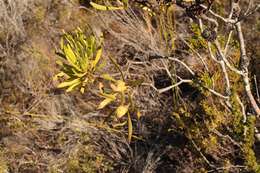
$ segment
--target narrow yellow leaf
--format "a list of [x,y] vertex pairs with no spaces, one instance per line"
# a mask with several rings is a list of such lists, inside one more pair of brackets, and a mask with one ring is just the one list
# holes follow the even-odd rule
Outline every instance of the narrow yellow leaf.
[[118,81],[117,82],[117,86],[119,91],[124,92],[127,88],[124,81],[120,80]]
[[113,84],[110,85],[113,90],[117,92],[126,92],[124,91],[128,88],[127,87],[124,81],[120,80],[119,79],[116,83],[116,86]]
[[104,87],[104,84],[100,82],[99,83],[99,89],[100,93],[101,93],[105,92],[103,91]]
[[117,91],[118,90],[116,85],[112,84],[110,84],[110,88],[111,87],[113,91]]
[[61,60],[57,60],[56,63],[57,64],[61,66],[63,66],[63,62]]
[[64,47],[64,40],[65,39],[61,38],[60,45],[61,49],[65,48]]
[[82,94],[85,92],[85,88],[83,87],[82,88],[81,86],[80,91]]
[[62,88],[70,86],[75,84],[76,83],[80,82],[80,79],[78,78],[70,81],[63,82],[58,85],[57,88]]
[[127,123],[127,121],[124,121],[124,122],[113,125],[113,128],[121,127],[126,125]]
[[64,52],[66,56],[66,57],[70,64],[74,66],[77,60],[75,55],[70,45],[66,45],[65,47],[64,45]]
[[58,80],[59,77],[62,77],[66,74],[63,72],[59,72],[61,73],[56,74],[53,78],[54,81]]
[[111,98],[105,98],[99,105],[97,109],[102,109],[112,102],[113,101],[115,100]]
[[124,7],[120,7],[108,6],[101,5],[93,2],[90,2],[91,6],[98,10],[106,11],[107,10],[120,10],[124,9]]
[[82,73],[84,72],[79,72],[74,68],[70,69],[73,71],[74,76],[76,76],[80,78],[81,77],[82,77],[88,73],[86,72]]
[[128,142],[130,143],[132,138],[133,130],[132,122],[131,117],[129,111],[128,113]]
[[129,105],[120,105],[116,110],[116,116],[119,118],[123,117],[128,111],[129,107]]
[[117,95],[117,93],[112,94],[100,93],[99,93],[101,97],[106,98],[110,98],[115,100]]
[[102,55],[102,48],[101,48],[97,51],[96,56],[96,57],[92,65],[93,68],[96,68],[97,65],[100,60],[100,59]]
[[82,82],[78,81],[79,82],[75,83],[68,87],[69,88],[65,91],[68,92],[74,91],[72,90]]
[[141,114],[139,110],[137,111],[137,115],[138,121],[141,117]]
[[101,77],[106,80],[111,81],[116,81],[111,75],[106,73],[107,74],[102,74]]

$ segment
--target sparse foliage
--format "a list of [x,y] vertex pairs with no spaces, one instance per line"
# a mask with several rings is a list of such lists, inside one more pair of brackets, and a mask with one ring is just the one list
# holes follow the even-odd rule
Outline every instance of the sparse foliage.
[[[130,113],[132,114],[135,110],[131,93],[131,88],[121,79],[117,80],[113,78],[110,74],[104,72],[102,68],[105,62],[102,58],[102,43],[93,36],[92,35],[88,37],[78,28],[76,31],[70,34],[68,33],[64,33],[64,36],[61,40],[60,46],[62,51],[56,53],[62,58],[66,61],[56,61],[60,66],[61,72],[54,76],[54,80],[57,80],[58,78],[65,77],[65,81],[62,82],[56,87],[61,88],[67,88],[65,92],[70,92],[76,89],[76,88],[80,88],[80,92],[83,94],[85,92],[92,92],[105,99],[97,106],[97,109],[103,109],[109,105],[113,103],[118,104],[118,105],[114,112],[117,118],[120,119],[127,114],[128,116],[127,120],[128,124],[128,139],[130,143],[132,135],[132,122],[131,118]],[[97,87],[97,83],[99,83],[99,93],[94,91],[95,87]],[[118,66],[117,63],[113,65]]]
[[66,77],[66,80],[57,86],[59,88],[67,88],[67,92],[73,91],[77,87],[79,87],[81,92],[84,93],[85,89],[89,84],[93,84],[98,76],[97,72],[101,70],[102,66],[100,63],[102,52],[101,43],[99,43],[94,36],[86,37],[80,29],[78,29],[72,34],[64,34],[64,38],[62,38],[60,44],[62,52],[56,53],[61,57],[65,59],[65,62],[57,61],[57,62],[61,67],[61,72],[57,74],[54,78],[55,79],[59,77]]
[[85,0],[76,1],[6,0],[0,2],[0,158],[0,172],[73,172],[77,173],[94,172],[168,172],[259,172],[259,97],[259,53],[258,49],[260,32],[258,19],[260,4],[255,0],[230,0],[226,1],[206,0]]

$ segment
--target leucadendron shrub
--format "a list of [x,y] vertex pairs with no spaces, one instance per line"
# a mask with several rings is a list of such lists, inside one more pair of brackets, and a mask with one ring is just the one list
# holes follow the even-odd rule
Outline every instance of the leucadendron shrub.
[[[54,76],[54,80],[59,81],[57,88],[65,89],[68,92],[79,90],[82,94],[86,92],[90,92],[103,99],[97,106],[98,110],[106,108],[113,104],[116,109],[113,110],[117,124],[112,125],[115,127],[120,127],[128,124],[128,140],[131,141],[133,131],[131,115],[135,114],[139,118],[140,113],[135,106],[132,97],[132,87],[125,82],[123,74],[119,80],[116,79],[110,74],[105,71],[103,67],[107,64],[105,59],[102,54],[102,46],[103,38],[97,38],[92,35],[86,36],[80,28],[71,33],[64,33],[60,43],[60,50],[56,53],[60,57],[57,63],[59,66],[59,73]],[[109,59],[122,75],[120,68],[111,57]],[[127,116],[127,118],[123,117]]]

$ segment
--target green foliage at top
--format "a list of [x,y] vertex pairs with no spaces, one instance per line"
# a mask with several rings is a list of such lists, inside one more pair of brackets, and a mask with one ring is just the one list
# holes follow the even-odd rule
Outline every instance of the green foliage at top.
[[67,88],[67,92],[73,91],[76,87],[80,87],[80,91],[83,92],[86,85],[94,82],[96,78],[96,72],[101,69],[102,65],[100,63],[102,52],[101,43],[97,41],[95,37],[93,36],[86,37],[80,29],[77,29],[74,34],[69,34],[65,33],[62,39],[60,44],[61,48],[61,52],[56,53],[63,58],[63,61],[57,61],[61,68],[61,72],[56,75],[55,78],[66,76],[66,80],[58,85],[58,88]]
[[[120,4],[120,6],[108,5],[103,5],[99,2],[96,3],[96,2],[91,1],[90,4],[93,8],[99,10],[104,11],[121,10],[127,9],[129,5],[128,6],[129,1],[127,0],[118,0],[116,1],[108,0],[102,3],[104,4],[109,3],[109,4],[113,2]],[[147,6],[140,3],[140,5],[138,2],[138,6],[143,10],[148,12],[150,14],[148,15],[154,16],[155,14],[155,13],[152,9]]]
[[201,32],[199,26],[196,24],[191,24],[190,28],[193,34],[191,38],[188,41],[194,50],[202,49],[206,49],[207,47],[207,43],[205,39],[201,36]]

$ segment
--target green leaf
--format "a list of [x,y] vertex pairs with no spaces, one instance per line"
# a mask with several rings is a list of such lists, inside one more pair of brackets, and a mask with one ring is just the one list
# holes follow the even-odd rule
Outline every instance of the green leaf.
[[128,113],[128,142],[130,143],[132,138],[133,130],[132,122],[131,117],[129,111]]
[[80,80],[79,78],[75,79],[74,79],[70,81],[66,81],[61,83],[56,87],[58,88],[62,88],[70,86],[75,84],[81,81]]

